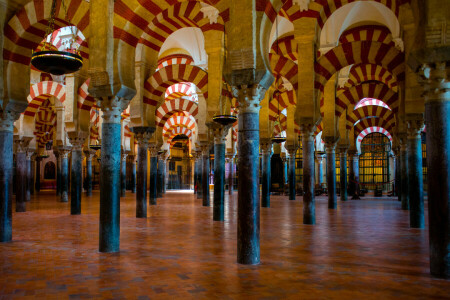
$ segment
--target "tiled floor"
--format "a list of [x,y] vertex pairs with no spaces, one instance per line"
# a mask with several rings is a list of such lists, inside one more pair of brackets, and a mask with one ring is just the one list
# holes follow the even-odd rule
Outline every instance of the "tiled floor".
[[98,227],[99,193],[95,191],[93,197],[83,199],[81,216],[69,216],[70,204],[58,202],[53,192],[43,192],[26,205],[29,212],[13,214],[13,243],[0,244],[0,299],[33,299],[37,298],[56,299],[100,298],[119,299],[216,299],[285,299],[363,299],[450,298],[450,282],[431,278],[428,269],[428,231],[408,229],[408,212],[401,211],[399,203],[388,198],[357,201],[339,202],[337,210],[328,210],[325,196],[317,199],[317,226],[302,225],[302,200],[290,201],[285,196],[272,196],[272,208],[261,208],[261,252],[262,264],[258,266],[245,266],[236,264],[236,211],[237,193],[229,199],[226,195],[226,222],[212,222],[212,208],[204,208],[191,192],[168,192],[163,199],[158,199],[158,206],[149,206],[149,218],[136,220],[134,194],[128,193],[121,203],[121,252],[117,254],[102,254],[98,252]]

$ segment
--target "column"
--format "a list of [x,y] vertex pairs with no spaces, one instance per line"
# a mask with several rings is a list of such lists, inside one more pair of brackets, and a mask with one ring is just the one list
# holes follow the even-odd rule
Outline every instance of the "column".
[[352,196],[352,200],[360,200],[360,196],[359,173],[359,155],[357,151],[353,151],[349,153],[350,157],[349,179],[352,184],[352,190],[351,194]]
[[36,153],[34,153],[31,158],[31,162],[30,179],[30,194],[33,195],[35,194],[35,176],[36,170],[35,172],[36,166]]
[[69,177],[69,168],[68,159],[70,151],[70,147],[63,147],[59,149],[59,153],[61,161],[61,194],[60,201],[63,202],[68,202]]
[[157,203],[157,178],[158,150],[159,152],[157,145],[153,144],[149,146],[150,156],[150,181],[149,200],[149,204],[152,205],[156,205]]
[[205,206],[210,206],[210,199],[209,178],[209,174],[210,154],[209,145],[203,145],[201,146],[202,152],[202,196],[203,201],[202,205]]
[[126,193],[126,161],[128,154],[129,153],[126,153],[122,152],[121,157],[121,173],[120,171],[121,179],[121,190],[120,195],[121,197],[125,197]]
[[88,135],[88,132],[77,131],[79,132],[69,132],[68,134],[70,142],[72,146],[71,165],[70,191],[71,195],[71,215],[77,215],[81,214],[81,206],[82,184],[82,159],[83,161],[82,152],[82,147],[85,140]]
[[400,191],[401,187],[400,182],[400,158],[399,156],[400,152],[400,148],[399,147],[395,147],[393,148],[395,163],[395,169],[394,188],[394,195],[398,197],[398,201],[401,201]]
[[203,151],[200,150],[196,151],[196,157],[198,161],[198,174],[197,178],[198,182],[197,183],[197,199],[203,199],[203,181],[202,177],[203,167],[203,159],[202,152]]
[[339,147],[340,153],[340,200],[342,201],[346,201],[348,200],[347,191],[347,147],[341,147],[340,149]]
[[8,242],[12,240],[12,187],[13,165],[13,133],[14,125],[13,127],[14,120],[20,115],[9,111],[4,111],[0,113],[0,242]]
[[27,156],[26,154],[28,145],[30,140],[22,137],[22,140],[15,140],[16,148],[16,212],[26,212],[26,203],[27,185],[28,181],[27,176]]
[[260,140],[260,147],[262,155],[262,183],[261,206],[264,207],[270,207],[270,197],[271,175],[271,164],[272,146],[272,142],[266,139]]
[[303,201],[303,224],[308,224],[313,225],[316,223],[315,216],[315,195],[314,152],[314,130],[315,128],[314,124],[301,124],[300,128],[302,140],[302,146],[303,154],[302,152],[303,162],[303,188],[304,192]]
[[194,164],[194,194],[197,194],[197,184],[198,168],[198,161],[194,153],[194,161],[195,159]]
[[120,172],[121,150],[121,112],[128,106],[128,101],[118,97],[104,97],[99,100],[103,114],[102,133],[101,167],[100,168],[100,213],[99,236],[99,252],[118,252],[120,247]]
[[265,91],[260,85],[255,85],[238,90],[239,115],[238,116],[238,156],[238,173],[238,215],[237,238],[237,262],[241,264],[260,264],[260,215],[259,182],[259,113],[260,106],[259,103]]
[[400,157],[401,163],[400,161],[401,192],[401,206],[402,210],[408,210],[410,209],[410,205],[408,189],[409,188],[408,171],[408,145],[406,137],[406,135],[405,135],[400,138]]
[[423,120],[421,114],[418,119],[408,121],[408,137],[407,141],[408,149],[408,172],[409,176],[408,180],[409,188],[408,190],[410,203],[410,228],[425,228],[423,185],[422,152],[421,138],[421,134],[423,126]]
[[168,157],[166,152],[165,152],[163,160],[163,173],[162,190],[163,194],[167,193],[166,192],[166,178],[167,163],[167,159]]
[[96,151],[90,149],[85,151],[86,161],[86,195],[88,196],[92,196],[92,191],[93,187],[92,182],[92,159],[94,158]]
[[232,195],[233,193],[234,186],[233,178],[234,168],[233,163],[234,155],[230,155],[229,157],[229,161],[228,166],[229,166],[228,183],[228,189],[229,195]]
[[427,66],[428,70],[425,99],[426,140],[427,148],[428,186],[429,235],[430,245],[430,270],[432,275],[437,277],[449,279],[450,275],[450,192],[450,153],[449,149],[450,141],[450,120],[448,116],[450,115],[450,96],[448,88],[450,85],[449,80],[450,68],[444,63],[438,63],[432,68]]
[[296,163],[295,159],[297,150],[297,146],[287,146],[286,150],[288,151],[289,155],[289,172],[288,176],[289,184],[289,200],[295,200],[296,192],[296,186],[295,188],[296,183],[295,164]]
[[285,188],[288,176],[287,177],[288,171],[288,160],[286,156],[282,157],[281,157],[283,164],[283,180],[282,178],[283,184],[282,189],[284,194],[286,193]]
[[27,169],[26,176],[27,180],[26,189],[26,200],[28,203],[31,199],[31,186],[33,185],[32,178],[32,167],[31,160],[34,153],[33,151],[27,151],[26,154],[26,161]]
[[164,157],[165,155],[162,150],[161,153],[158,154],[158,158],[157,177],[157,196],[158,198],[162,198],[163,194],[163,190],[164,180],[163,176],[164,164]]
[[337,209],[336,183],[336,178],[335,157],[335,153],[336,141],[325,141],[325,147],[327,158],[327,178],[328,200],[328,209]]
[[130,180],[131,187],[131,191],[132,193],[136,193],[136,159],[134,154],[132,157],[131,155],[131,182]]
[[324,159],[323,155],[319,154],[317,154],[315,158],[315,159],[317,163],[317,183],[321,188],[323,181],[323,159]]
[[57,196],[61,196],[61,158],[60,154],[58,150],[54,149],[54,151],[53,151],[56,158],[56,194]]
[[42,158],[38,156],[37,155],[36,159],[35,180],[35,188],[36,192],[40,192],[40,180],[41,170],[40,165]]
[[221,126],[214,130],[214,193],[213,220],[216,221],[224,221],[224,209],[225,167],[226,136],[228,132],[229,128],[228,126],[225,127]]
[[133,127],[132,130],[138,143],[137,164],[137,175],[136,198],[136,218],[147,218],[147,204],[146,200],[147,196],[147,166],[148,152],[149,140],[152,136],[156,128],[146,127]]

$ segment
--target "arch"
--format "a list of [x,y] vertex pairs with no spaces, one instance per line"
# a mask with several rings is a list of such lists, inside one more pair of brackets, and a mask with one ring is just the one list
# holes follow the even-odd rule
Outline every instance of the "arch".
[[373,127],[368,127],[364,130],[360,132],[357,136],[356,142],[356,146],[358,153],[361,153],[361,143],[365,136],[366,136],[371,133],[381,133],[388,137],[392,145],[393,138],[392,137],[388,130],[385,129],[381,127],[375,126]]
[[[269,103],[269,120],[274,121],[276,120],[279,113],[280,113],[286,108],[290,105],[295,105],[296,103],[296,97],[295,93],[292,89],[291,91],[283,91],[285,92],[276,91],[273,96]],[[279,108],[278,106],[279,103]]]
[[143,99],[144,103],[154,106],[157,106],[162,101],[166,89],[175,83],[186,82],[192,82],[201,90],[205,98],[207,99],[208,89],[208,74],[200,68],[192,65],[171,65],[161,69],[156,72],[145,82],[144,86],[145,90]]
[[297,43],[294,38],[293,34],[282,37],[281,36],[278,40],[278,45],[276,40],[272,45],[270,53],[275,54],[282,55],[282,56],[295,62],[298,60],[298,48]]
[[156,114],[155,125],[161,127],[165,126],[163,125],[171,115],[176,112],[185,111],[194,117],[196,117],[198,113],[198,104],[192,101],[185,99],[179,98],[167,101],[166,101],[157,109]]
[[192,83],[185,82],[187,83],[183,82],[181,83],[177,83],[168,87],[165,93],[165,101],[170,100],[178,98],[184,96],[188,97],[190,101],[198,102],[198,100],[196,96],[196,90],[195,85],[194,87]]
[[174,127],[178,126],[187,128],[194,132],[197,130],[195,130],[196,126],[196,122],[195,119],[191,116],[190,115],[186,116],[182,114],[178,114],[176,115],[172,115],[172,117],[168,119],[166,123],[163,128],[162,132],[163,136]]
[[270,65],[272,72],[275,76],[282,76],[286,78],[293,86],[294,90],[298,90],[298,77],[297,75],[298,71],[298,67],[296,63],[286,57],[271,53],[269,55]]
[[39,108],[42,104],[48,97],[53,96],[58,99],[62,103],[64,103],[66,95],[64,86],[56,82],[52,81],[43,81],[30,86],[30,93],[27,98],[28,105],[24,113],[25,116],[34,117]]
[[189,137],[190,140],[193,136],[194,134],[190,129],[183,127],[179,127],[179,126],[177,127],[173,127],[172,131],[166,133],[166,134],[165,138],[167,143],[170,143],[174,137],[178,135],[183,134]]
[[394,47],[382,43],[369,41],[358,41],[356,42],[341,44],[326,53],[319,58],[315,65],[316,79],[315,84],[315,88],[320,91],[323,91],[326,82],[339,70],[347,66],[355,64],[371,64],[380,65],[388,70],[399,80],[404,80],[404,54]]
[[370,117],[377,117],[382,119],[387,122],[387,127],[391,127],[395,121],[395,115],[391,110],[381,106],[364,106],[358,108],[354,110],[349,110],[347,114],[347,129],[351,129],[357,121]]
[[[391,108],[394,113],[397,113],[399,105],[398,94],[393,91],[387,86],[381,83],[366,82],[351,88],[347,90],[343,90],[336,98],[336,116],[340,116],[343,112],[346,109],[352,104],[357,104],[361,99],[366,98],[375,98],[380,100],[384,102]],[[320,104],[323,106],[323,103]]]
[[343,32],[339,39],[339,43],[349,43],[357,41],[371,41],[383,43],[392,46],[396,46],[395,42],[390,30],[387,27],[379,25],[361,25],[363,26],[358,26],[347,30]]
[[366,81],[380,81],[386,85],[395,92],[398,92],[398,87],[399,83],[396,77],[390,71],[383,67],[379,65],[371,64],[359,64],[351,67],[348,81],[347,81],[343,87],[347,89]]
[[183,54],[174,54],[172,55],[166,56],[161,59],[159,59],[158,64],[158,70],[164,67],[174,64],[183,64],[190,65],[194,62],[191,56]]
[[380,100],[371,98],[363,98],[355,105],[354,109],[357,109],[364,106],[369,106],[373,105],[376,106],[380,106],[390,110],[392,110],[387,104]]
[[376,117],[371,117],[369,118],[363,119],[354,126],[355,128],[355,136],[359,136],[360,133],[365,132],[367,134],[371,132],[368,128],[382,128],[388,132],[392,130],[393,128],[393,124],[389,125],[388,122],[380,118]]

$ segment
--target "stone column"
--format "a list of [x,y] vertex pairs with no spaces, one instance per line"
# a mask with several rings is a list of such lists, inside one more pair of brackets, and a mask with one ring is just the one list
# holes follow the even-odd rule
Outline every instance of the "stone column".
[[329,141],[325,140],[325,147],[327,158],[327,178],[328,200],[328,209],[337,209],[336,183],[336,174],[335,159],[335,155],[336,141],[334,140]]
[[100,168],[100,213],[99,236],[99,252],[118,252],[120,247],[120,172],[121,150],[121,113],[128,104],[127,100],[114,96],[116,97],[105,97],[96,100],[100,103],[103,114],[102,133],[101,167]]
[[37,155],[36,159],[35,180],[35,188],[36,192],[40,192],[40,174],[41,169],[40,165],[42,158],[38,156]]
[[348,201],[347,190],[347,147],[341,147],[340,149],[339,147],[340,153],[340,200],[343,201]]
[[425,226],[424,208],[423,185],[422,153],[421,133],[423,128],[423,116],[419,115],[415,120],[408,120],[408,136],[407,140],[408,154],[408,190],[410,205],[410,228],[424,228]]
[[13,166],[13,137],[14,121],[20,114],[8,111],[4,111],[0,113],[0,242],[8,242],[12,240],[12,188]]
[[426,83],[425,86],[425,109],[426,131],[428,179],[428,197],[430,256],[430,270],[432,275],[437,277],[450,279],[450,208],[450,153],[449,149],[450,141],[450,95],[449,91],[450,85],[449,79],[450,75],[450,69],[446,63],[439,62],[432,67],[426,65],[425,72]]
[[132,130],[138,143],[137,164],[137,175],[136,198],[136,218],[147,218],[147,204],[146,200],[147,196],[147,166],[148,152],[149,140],[152,136],[156,128],[146,127],[133,127]]
[[71,152],[70,147],[62,147],[57,151],[59,151],[59,155],[61,160],[61,194],[60,201],[63,202],[68,202],[69,178],[69,164],[68,160],[70,152]]
[[26,212],[26,206],[27,186],[28,182],[27,175],[27,148],[31,138],[27,138],[23,137],[22,139],[13,141],[16,145],[16,212]]
[[203,163],[203,159],[201,150],[197,150],[199,151],[196,151],[196,158],[198,162],[198,166],[197,187],[197,199],[203,199],[203,181],[202,177]]
[[197,181],[198,173],[198,160],[195,156],[195,154],[193,154],[194,158],[194,194],[197,194],[197,183],[198,179]]
[[90,149],[85,151],[86,161],[86,195],[88,196],[92,196],[92,191],[93,187],[92,180],[92,159],[94,158],[96,151]]
[[149,200],[149,204],[152,205],[157,205],[157,184],[158,154],[159,148],[156,144],[152,144],[149,146],[150,158],[150,179]]
[[285,188],[287,180],[288,166],[288,159],[285,155],[284,157],[281,157],[283,164],[283,185],[282,187],[283,193],[286,193]]
[[323,181],[323,159],[324,159],[323,155],[319,154],[317,154],[315,158],[315,159],[317,163],[317,183],[320,187],[322,185]]
[[81,206],[82,184],[82,147],[85,140],[89,133],[80,131],[78,132],[68,132],[69,140],[72,146],[71,165],[71,179],[70,181],[71,187],[70,191],[71,195],[71,215],[77,215],[81,214]]
[[202,192],[203,206],[210,206],[210,199],[209,178],[209,174],[210,154],[209,145],[201,145],[202,153]]
[[393,147],[394,156],[395,162],[395,167],[394,190],[394,195],[398,197],[398,201],[401,201],[400,188],[401,190],[400,181],[400,156],[399,158],[400,152],[400,148],[398,147]]
[[31,199],[31,188],[33,184],[32,177],[32,167],[31,160],[34,153],[33,151],[27,151],[26,154],[27,175],[26,194],[26,200],[28,203]]
[[295,200],[296,192],[296,183],[295,164],[296,162],[295,157],[296,159],[297,146],[287,146],[286,150],[288,151],[289,155],[289,172],[288,176],[289,184],[289,200]]
[[302,144],[303,170],[303,188],[304,192],[303,201],[303,224],[308,224],[313,225],[316,223],[315,216],[315,195],[314,152],[314,131],[315,127],[314,124],[301,124],[300,128],[302,140]]
[[233,193],[233,188],[234,190],[233,183],[234,185],[233,178],[234,168],[233,163],[234,155],[229,155],[228,158],[229,162],[228,164],[229,168],[228,181],[228,189],[229,195],[232,195]]
[[409,156],[408,150],[408,146],[407,139],[405,134],[403,134],[400,139],[400,160],[401,160],[400,164],[401,186],[401,206],[403,210],[409,210],[410,208],[408,188],[409,188],[408,171],[408,154]]
[[164,157],[165,155],[163,151],[162,151],[158,154],[158,158],[157,177],[157,196],[158,198],[162,198],[163,194],[164,176],[164,162],[165,164]]
[[351,164],[352,166],[354,177],[353,176],[354,186],[354,192],[352,198],[352,200],[360,200],[360,188],[359,169],[359,155],[356,151],[352,156]]
[[132,157],[131,155],[131,179],[130,183],[131,187],[131,191],[132,193],[136,193],[136,159],[134,154]]
[[224,221],[224,209],[225,167],[226,136],[230,127],[226,125],[226,127],[221,126],[214,129],[214,193],[213,220],[216,221]]
[[270,139],[264,139],[260,141],[260,147],[262,155],[262,183],[261,206],[264,207],[270,207],[270,197],[271,175],[271,163],[272,147],[272,143]]
[[241,264],[260,264],[260,210],[259,187],[259,115],[260,106],[259,103],[266,90],[257,84],[252,86],[244,86],[237,91],[239,107],[238,124],[238,161],[239,167],[238,180],[238,209],[237,244],[237,262]]
[[167,162],[168,156],[167,151],[163,151],[165,152],[163,158],[162,163],[163,161],[163,170],[162,168],[163,173],[162,180],[162,193],[165,194],[166,194],[166,187],[167,183],[166,178]]
[[129,153],[126,153],[122,152],[121,157],[121,171],[120,176],[121,174],[121,190],[120,195],[121,197],[125,197],[126,195],[126,161],[128,154]]
[[31,158],[31,162],[30,179],[30,194],[33,195],[35,194],[35,184],[36,162],[36,158],[37,154],[35,153],[34,153]]
[[57,196],[61,196],[61,158],[60,154],[58,150],[54,148],[54,150],[53,151],[56,158],[56,194]]

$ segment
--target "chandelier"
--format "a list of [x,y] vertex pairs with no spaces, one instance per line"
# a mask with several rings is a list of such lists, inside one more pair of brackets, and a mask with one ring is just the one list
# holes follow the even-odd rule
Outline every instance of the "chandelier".
[[[74,26],[71,26],[72,36],[71,43],[66,51],[51,50],[54,30],[57,0],[53,0],[51,10],[51,15],[46,29],[46,33],[42,48],[35,52],[33,51],[31,58],[31,63],[38,71],[49,73],[53,75],[62,75],[76,72],[83,66],[83,60],[78,50],[71,50],[71,47],[75,41],[76,34],[73,31]],[[66,21],[69,23],[67,12],[64,0],[60,0],[65,11]],[[47,41],[50,36],[50,42]]]

